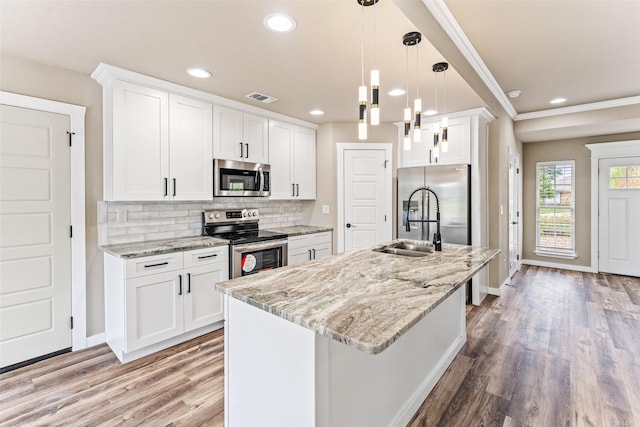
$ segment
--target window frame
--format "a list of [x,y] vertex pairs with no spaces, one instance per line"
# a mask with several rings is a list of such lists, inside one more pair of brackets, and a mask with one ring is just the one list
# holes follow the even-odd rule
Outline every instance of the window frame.
[[[575,240],[576,228],[575,224],[576,218],[576,213],[575,209],[576,203],[576,196],[575,192],[576,178],[575,173],[576,169],[575,164],[575,160],[559,160],[553,161],[536,162],[536,168],[535,215],[536,229],[535,248],[534,253],[540,256],[561,258],[566,259],[574,259],[577,257]],[[571,167],[571,204],[568,206],[564,206],[559,203],[551,205],[540,205],[540,188],[541,184],[540,175],[540,169],[546,167],[552,166],[556,167],[560,165]],[[556,250],[552,247],[541,245],[540,239],[541,233],[541,209],[561,209],[570,211],[570,227],[571,247],[567,250]],[[557,192],[556,187],[557,183],[554,182],[554,192]]]

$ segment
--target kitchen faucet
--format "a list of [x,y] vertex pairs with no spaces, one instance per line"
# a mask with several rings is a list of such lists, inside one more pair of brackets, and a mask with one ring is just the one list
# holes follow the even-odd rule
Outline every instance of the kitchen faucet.
[[419,219],[413,220],[409,218],[409,213],[407,210],[406,230],[408,232],[410,232],[410,222],[416,222],[425,223],[436,222],[437,226],[437,230],[433,237],[433,243],[436,251],[442,251],[442,246],[440,228],[440,212],[439,199],[437,194],[432,190],[428,187],[419,187],[411,193],[407,205],[407,209],[411,204],[411,200],[415,193],[419,191],[427,191],[434,195],[436,202],[436,220],[425,220],[423,215],[423,219]]

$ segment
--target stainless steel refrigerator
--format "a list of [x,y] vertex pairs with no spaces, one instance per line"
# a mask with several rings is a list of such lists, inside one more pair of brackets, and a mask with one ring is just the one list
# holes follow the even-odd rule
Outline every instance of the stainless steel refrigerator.
[[458,164],[456,165],[438,165],[434,166],[399,168],[397,173],[398,223],[397,237],[402,238],[432,241],[436,228],[436,222],[425,223],[411,222],[409,233],[405,230],[407,217],[418,220],[422,219],[427,220],[436,218],[436,204],[434,196],[428,192],[424,191],[416,193],[411,200],[411,206],[407,206],[409,197],[413,191],[422,186],[431,188],[438,196],[440,203],[441,231],[442,242],[471,245],[470,210],[470,164]]

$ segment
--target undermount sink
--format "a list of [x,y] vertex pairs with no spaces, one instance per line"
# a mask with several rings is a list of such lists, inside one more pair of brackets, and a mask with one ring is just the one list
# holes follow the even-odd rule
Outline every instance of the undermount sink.
[[378,252],[411,257],[422,257],[427,256],[435,249],[432,243],[426,241],[408,240],[404,240],[374,249],[373,250]]

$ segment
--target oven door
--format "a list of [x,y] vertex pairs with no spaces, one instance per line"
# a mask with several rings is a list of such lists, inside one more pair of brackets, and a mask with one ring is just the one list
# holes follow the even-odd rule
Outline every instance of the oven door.
[[260,164],[238,161],[214,159],[214,196],[269,196],[269,178],[270,166],[265,164]]
[[288,245],[287,240],[274,240],[270,241],[236,245],[231,245],[231,279],[257,273],[262,271],[280,267],[287,265],[288,250]]

